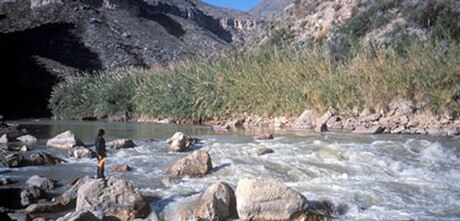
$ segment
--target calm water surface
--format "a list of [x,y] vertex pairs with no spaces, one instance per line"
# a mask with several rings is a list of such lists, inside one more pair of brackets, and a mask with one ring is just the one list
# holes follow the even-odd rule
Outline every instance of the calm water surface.
[[[267,141],[255,141],[251,138],[262,131],[215,131],[203,126],[165,125],[145,123],[119,123],[39,120],[25,120],[15,122],[27,128],[30,133],[39,139],[38,144],[32,146],[33,151],[44,150],[66,159],[66,163],[56,166],[18,168],[14,169],[0,168],[1,176],[5,176],[18,180],[24,180],[34,174],[45,176],[58,180],[89,175],[94,177],[96,170],[96,163],[94,159],[72,159],[67,157],[64,151],[45,148],[46,139],[70,129],[87,144],[91,145],[99,128],[105,129],[107,142],[118,138],[132,138],[138,146],[132,149],[118,150],[109,152],[106,167],[107,175],[116,176],[129,181],[146,193],[158,194],[163,198],[150,204],[158,214],[161,220],[178,220],[180,211],[187,211],[203,190],[213,183],[219,180],[225,181],[235,188],[239,178],[276,178],[298,191],[313,201],[328,200],[341,210],[334,216],[338,220],[460,220],[460,139],[449,137],[435,137],[408,135],[355,135],[346,133],[328,132],[320,135],[305,131],[271,131],[276,139]],[[166,140],[177,131],[181,131],[193,137],[202,139],[202,143],[193,148],[208,151],[211,155],[214,168],[210,174],[203,178],[184,179],[174,184],[163,184],[161,180],[167,167],[180,158],[187,156],[191,152],[167,154]],[[122,163],[130,165],[135,170],[125,173],[112,173],[111,168]],[[275,153],[257,157],[256,150],[263,147],[274,149]]]

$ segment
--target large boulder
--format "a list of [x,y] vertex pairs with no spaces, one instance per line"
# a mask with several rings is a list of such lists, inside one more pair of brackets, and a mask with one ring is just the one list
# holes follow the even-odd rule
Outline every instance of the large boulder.
[[86,176],[79,179],[74,183],[72,187],[62,194],[59,198],[59,202],[63,205],[68,205],[76,202],[78,194],[78,190],[82,185],[86,183],[94,180],[94,179],[88,176]]
[[185,177],[201,177],[208,173],[212,168],[212,163],[211,158],[208,152],[201,150],[196,152],[178,161],[167,169],[166,173],[171,175]]
[[280,182],[272,179],[267,180],[243,179],[238,182],[236,190],[237,205],[237,209],[240,220],[244,221],[249,220],[293,220],[305,213],[308,208],[308,203],[306,198],[301,194]]
[[84,146],[84,143],[79,139],[76,136],[72,131],[68,130],[48,140],[46,144],[47,146],[62,149],[69,149],[76,146]]
[[42,190],[45,190],[54,189],[55,187],[56,182],[46,177],[41,177],[37,175],[35,175],[31,177],[26,181],[25,186],[30,187],[36,187]]
[[142,196],[134,187],[124,180],[114,177],[110,177],[107,179],[96,179],[84,183],[78,188],[77,197],[77,203],[76,210],[78,211],[86,209],[93,211],[97,211],[102,212],[105,217],[114,217],[121,220],[132,220],[136,218],[144,218],[148,216],[150,212],[150,209],[148,204]]
[[219,182],[215,183],[206,189],[200,196],[197,202],[194,212],[195,219],[199,221],[203,220],[227,220],[230,218],[237,218],[236,203],[236,198],[233,190],[226,182]]
[[353,131],[353,133],[362,134],[382,134],[385,130],[385,128],[379,125],[373,125],[368,127],[362,126],[357,126]]
[[179,152],[186,151],[193,143],[193,141],[194,139],[186,135],[182,132],[176,132],[173,136],[166,141],[168,145],[168,152]]
[[136,146],[136,144],[130,139],[118,139],[111,141],[106,144],[107,148],[111,149],[115,149],[132,148]]

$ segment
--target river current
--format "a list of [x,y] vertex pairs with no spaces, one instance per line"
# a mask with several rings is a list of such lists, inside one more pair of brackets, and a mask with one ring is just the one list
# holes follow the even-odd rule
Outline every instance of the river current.
[[[71,130],[86,144],[93,144],[98,128],[106,129],[106,140],[110,141],[119,138],[132,138],[137,146],[131,149],[109,151],[106,166],[106,175],[119,177],[128,181],[140,188],[141,192],[158,195],[162,198],[150,204],[161,220],[178,220],[182,211],[187,211],[203,190],[216,181],[221,180],[226,182],[235,189],[240,178],[256,178],[260,179],[275,178],[303,194],[308,200],[317,201],[327,200],[333,204],[336,209],[333,220],[460,220],[460,137],[435,137],[412,135],[358,135],[341,132],[329,132],[318,134],[307,131],[294,130],[264,131],[216,131],[204,126],[168,125],[145,123],[121,123],[41,120],[26,120],[15,122],[28,129],[29,133],[37,137],[40,141],[32,147],[32,151],[44,150],[63,158],[68,162],[57,166],[31,167],[9,169],[0,167],[0,176],[5,176],[15,180],[24,180],[35,174],[57,180],[96,175],[96,159],[76,159],[68,158],[65,152],[45,147],[46,140],[66,130]],[[202,141],[192,150],[205,150],[210,153],[213,165],[213,171],[203,178],[187,178],[174,183],[162,183],[167,166],[192,153],[167,153],[166,140],[178,130]],[[135,169],[129,172],[116,173],[111,170],[116,164],[127,164]],[[274,140],[255,141],[252,137],[263,132],[270,132],[274,134]],[[261,156],[257,156],[257,150],[264,147],[273,149],[274,153]]]

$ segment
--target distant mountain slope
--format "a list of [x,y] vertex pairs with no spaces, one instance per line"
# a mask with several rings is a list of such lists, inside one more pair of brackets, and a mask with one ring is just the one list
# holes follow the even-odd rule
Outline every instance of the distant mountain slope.
[[[42,116],[47,114],[46,105],[52,86],[63,77],[70,76],[81,71],[90,72],[128,66],[139,66],[144,67],[163,65],[197,56],[210,56],[215,52],[234,48],[243,43],[247,37],[259,32],[264,26],[264,22],[251,15],[242,12],[217,8],[204,4],[197,0],[46,0],[1,0],[0,5],[0,48],[3,82],[7,82],[13,90],[2,87],[0,94],[14,94],[3,99],[0,111],[5,117],[14,116]],[[20,92],[27,96],[19,96]]]
[[289,5],[295,2],[295,0],[261,0],[261,2],[255,7],[249,11],[252,14],[258,17],[263,18],[269,20],[271,20],[280,15],[283,13],[285,8]]

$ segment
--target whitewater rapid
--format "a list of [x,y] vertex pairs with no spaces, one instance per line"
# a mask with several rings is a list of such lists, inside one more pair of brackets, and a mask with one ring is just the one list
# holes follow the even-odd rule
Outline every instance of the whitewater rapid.
[[[323,134],[316,134],[302,131],[274,133],[275,140],[255,141],[251,137],[258,132],[217,132],[201,127],[197,130],[175,127],[171,128],[158,126],[162,134],[156,131],[136,133],[133,138],[137,146],[131,149],[114,150],[109,153],[106,167],[107,175],[120,177],[131,182],[143,192],[160,196],[160,200],[150,203],[161,220],[176,220],[191,207],[201,192],[214,182],[221,180],[226,182],[235,189],[240,178],[255,178],[260,179],[275,178],[298,191],[312,201],[330,201],[336,209],[334,215],[334,220],[460,220],[460,139],[447,137],[434,137],[407,135],[356,135],[345,133],[328,132]],[[202,141],[191,150],[207,150],[212,157],[213,171],[203,178],[186,178],[174,183],[163,183],[162,179],[168,166],[191,153],[167,153],[166,139],[177,130],[182,130]],[[63,179],[73,176],[94,175],[96,170],[94,159],[66,159],[68,163],[58,166],[13,169],[9,176],[18,178],[37,174],[57,179]],[[107,129],[107,134],[113,134],[107,139],[130,138],[132,130],[145,130],[145,125],[139,128],[130,124],[111,128],[104,124]],[[134,170],[126,173],[117,173],[110,171],[116,164],[128,164]],[[261,156],[256,155],[259,148],[273,148],[274,153]],[[64,153],[54,152],[64,157]],[[91,142],[91,138],[87,137],[87,142]],[[123,133],[123,126],[127,132]]]

